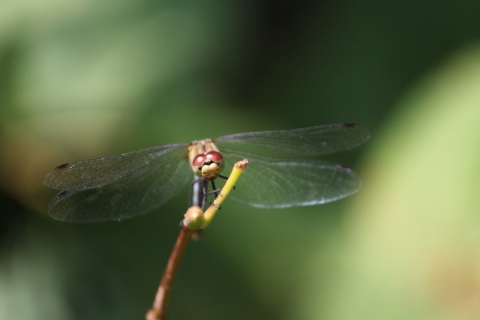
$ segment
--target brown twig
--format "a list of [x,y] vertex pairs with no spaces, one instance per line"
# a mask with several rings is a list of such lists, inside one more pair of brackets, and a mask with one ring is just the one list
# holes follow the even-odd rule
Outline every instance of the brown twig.
[[146,313],[146,320],[165,320],[174,278],[179,268],[180,263],[186,249],[189,240],[195,231],[183,226],[180,232],[170,257],[155,298],[152,308]]

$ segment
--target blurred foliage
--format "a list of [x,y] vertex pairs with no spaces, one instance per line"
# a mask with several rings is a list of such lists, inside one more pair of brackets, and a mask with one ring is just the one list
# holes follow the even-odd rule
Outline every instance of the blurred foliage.
[[478,319],[479,278],[479,180],[478,121],[480,117],[480,51],[479,47],[480,5],[477,1],[441,2],[350,2],[166,1],[0,1],[0,233],[0,319],[141,319],[151,304],[186,206],[187,191],[155,212],[121,223],[78,225],[50,221],[45,210],[54,193],[40,184],[46,173],[60,163],[134,150],[139,148],[239,132],[302,127],[333,122],[357,122],[371,129],[374,138],[367,146],[332,159],[352,165],[362,177],[364,188],[352,199],[317,207],[263,211],[228,202],[200,241],[189,246],[174,290],[170,318],[176,319]]
[[[478,147],[480,111],[480,42],[453,56],[439,71],[429,74],[400,102],[399,112],[385,125],[384,136],[379,138],[365,161],[364,178],[366,182],[361,195],[351,206],[347,219],[344,238],[333,246],[338,250],[336,262],[342,267],[330,281],[325,305],[308,304],[306,318],[316,318],[320,314],[327,319],[358,319],[359,314],[368,314],[368,319],[480,319],[480,313],[480,200],[480,151]],[[310,278],[305,283],[304,299],[312,299],[320,284]],[[323,265],[323,253],[312,259],[312,265]]]

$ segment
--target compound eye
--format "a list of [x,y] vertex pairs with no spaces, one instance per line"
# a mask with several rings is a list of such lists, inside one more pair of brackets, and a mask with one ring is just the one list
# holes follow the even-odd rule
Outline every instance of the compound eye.
[[219,163],[223,161],[223,157],[220,152],[215,151],[211,151],[206,154],[206,158],[207,160],[211,160],[216,163]]
[[191,166],[196,176],[202,177],[207,180],[213,180],[217,178],[224,167],[224,163],[223,156],[219,152],[215,151],[210,151],[205,154],[198,154],[193,158]]
[[199,168],[203,166],[207,158],[208,157],[204,154],[200,154],[196,155],[192,162],[192,165],[197,168]]

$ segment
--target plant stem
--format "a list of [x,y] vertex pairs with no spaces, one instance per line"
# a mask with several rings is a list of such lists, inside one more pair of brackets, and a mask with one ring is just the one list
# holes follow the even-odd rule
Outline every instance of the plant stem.
[[233,190],[236,183],[246,168],[248,164],[248,160],[244,159],[235,163],[232,171],[230,175],[225,184],[216,198],[206,211],[205,210],[204,217],[204,221],[201,229],[206,229],[218,211],[222,204],[228,196],[231,191]]
[[195,231],[183,226],[180,232],[172,252],[165,270],[159,287],[152,307],[146,314],[146,320],[165,320],[173,283],[176,274],[178,270],[189,240]]
[[181,230],[171,254],[165,270],[152,307],[146,314],[146,320],[165,320],[173,283],[176,274],[178,270],[189,240],[194,233],[207,227],[224,201],[247,166],[248,162],[246,159],[236,163],[226,183],[212,204],[204,214],[198,206],[194,206],[190,207],[185,215]]

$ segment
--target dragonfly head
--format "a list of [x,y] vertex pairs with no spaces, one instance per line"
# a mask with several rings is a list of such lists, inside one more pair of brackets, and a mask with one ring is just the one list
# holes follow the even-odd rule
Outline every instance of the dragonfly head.
[[207,180],[212,180],[216,179],[224,168],[224,160],[222,155],[217,151],[211,151],[199,154],[195,156],[192,162],[192,167],[194,170],[194,172],[197,176],[202,177]]

